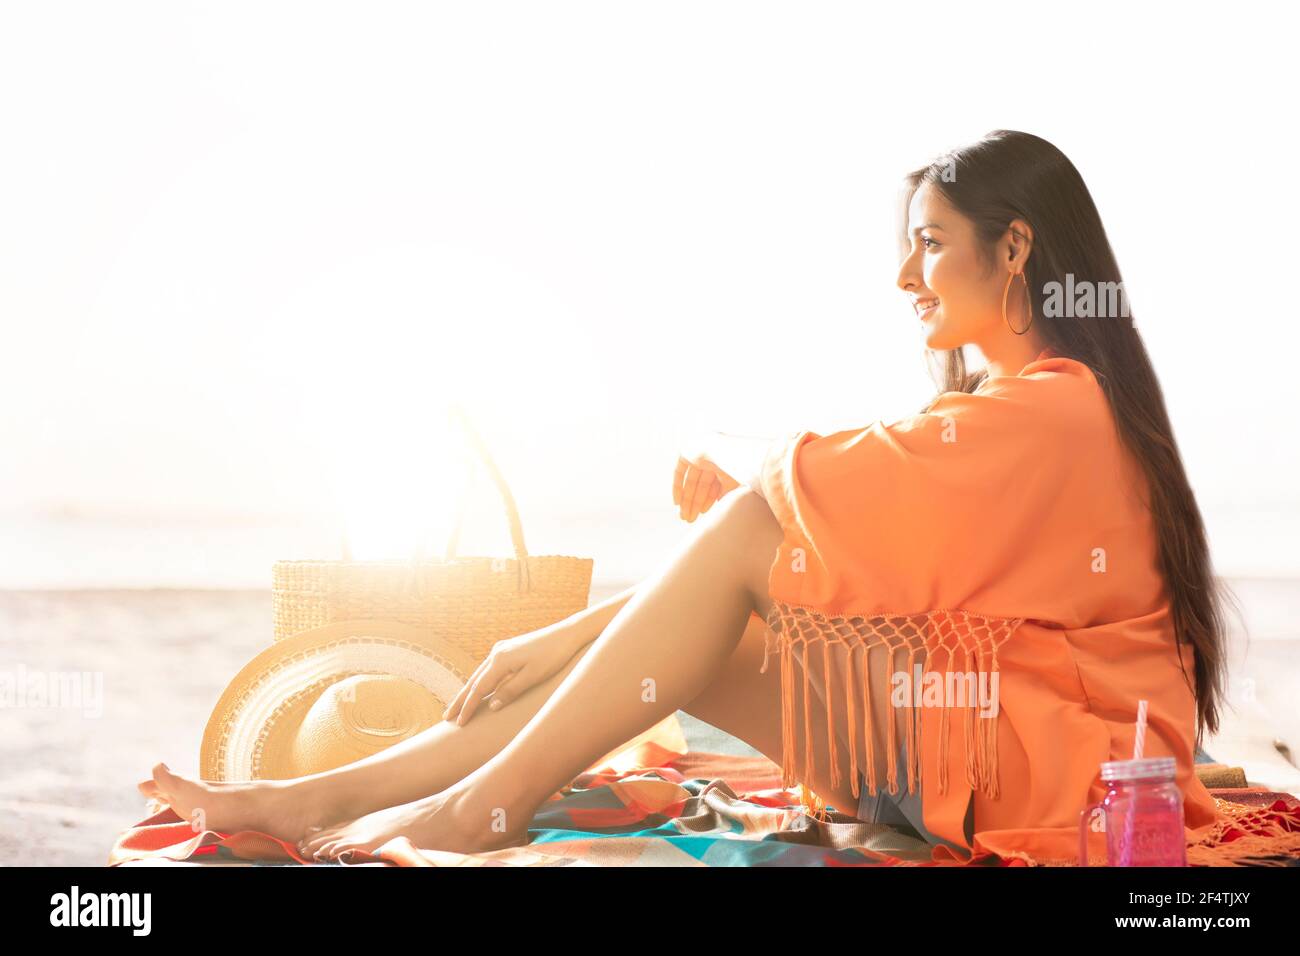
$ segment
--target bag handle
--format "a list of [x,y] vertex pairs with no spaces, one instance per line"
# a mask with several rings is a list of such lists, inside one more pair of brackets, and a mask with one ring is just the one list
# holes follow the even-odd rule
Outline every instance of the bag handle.
[[[522,563],[526,563],[528,554],[524,539],[521,522],[516,503],[508,485],[484,443],[459,403],[452,403],[449,409],[449,415],[460,426],[471,446],[487,469],[500,495],[507,516],[515,557]],[[455,524],[450,535],[445,552],[444,560],[451,561],[457,553],[460,530],[463,522],[466,494],[463,494],[457,508]]]
[[[514,554],[518,564],[517,583],[520,590],[531,590],[531,575],[521,521],[513,494],[483,441],[458,402],[452,402],[448,408],[448,415],[463,432],[470,446],[487,469],[501,497],[509,526]],[[466,481],[455,511],[455,520],[444,551],[444,562],[452,562],[457,554],[470,483]],[[424,544],[421,540],[410,561],[413,581],[418,565],[424,559]],[[352,561],[350,545],[345,534],[343,542],[343,560]]]
[[[448,416],[462,431],[469,445],[486,468],[498,491],[507,517],[517,566],[517,591],[531,590],[531,576],[520,516],[512,492],[483,441],[460,403],[452,402],[448,408]],[[444,553],[444,561],[449,563],[455,559],[458,550],[460,533],[463,523],[470,484],[467,480],[457,506],[454,525],[450,533]],[[422,545],[417,550],[412,560],[412,572],[424,557]]]

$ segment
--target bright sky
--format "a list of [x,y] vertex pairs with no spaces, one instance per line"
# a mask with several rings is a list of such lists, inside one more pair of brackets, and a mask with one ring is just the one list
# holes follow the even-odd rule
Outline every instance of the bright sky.
[[473,415],[527,511],[566,515],[669,506],[669,478],[681,434],[695,428],[761,433],[845,427],[912,412],[929,393],[916,322],[896,286],[895,201],[902,173],[997,126],[1027,130],[1049,138],[1073,158],[1094,193],[1124,272],[1129,300],[1161,376],[1189,470],[1226,561],[1300,571],[1280,515],[1299,513],[1295,367],[1300,341],[1286,241],[1300,198],[1287,184],[1295,149],[1293,31],[1260,14],[1201,20],[1133,4],[1094,4],[1066,19],[1034,5],[1005,16],[974,5],[787,4],[170,4],[7,4],[0,19],[0,307],[6,347],[0,353],[0,510],[21,515],[61,508],[165,515],[339,513],[373,528],[423,508],[440,513],[455,446],[439,425],[449,396]]

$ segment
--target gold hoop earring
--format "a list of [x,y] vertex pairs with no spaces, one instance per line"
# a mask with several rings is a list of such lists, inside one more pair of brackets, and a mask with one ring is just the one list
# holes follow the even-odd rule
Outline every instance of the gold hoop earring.
[[[1002,301],[1002,313],[1004,321],[1014,334],[1023,335],[1028,332],[1033,323],[1032,304],[1026,279],[1023,272],[1013,272],[1009,274]],[[1025,289],[1026,301],[1026,311],[1029,316],[1029,321],[1023,330],[1017,330],[1011,326],[1007,313],[1007,299],[1012,282],[1016,276],[1020,278]]]

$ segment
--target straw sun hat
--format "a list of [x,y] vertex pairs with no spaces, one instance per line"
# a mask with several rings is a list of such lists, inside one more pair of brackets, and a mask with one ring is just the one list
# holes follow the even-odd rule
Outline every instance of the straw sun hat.
[[329,770],[376,753],[433,725],[475,669],[471,656],[425,629],[389,621],[344,621],[307,630],[277,642],[256,655],[231,682],[218,701],[205,730],[200,755],[200,776],[206,780],[227,781],[288,778]]

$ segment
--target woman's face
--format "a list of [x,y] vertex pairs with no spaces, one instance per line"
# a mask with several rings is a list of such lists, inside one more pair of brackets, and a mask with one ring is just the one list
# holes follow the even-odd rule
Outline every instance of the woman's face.
[[[1005,326],[1001,311],[1004,290],[1011,267],[1024,268],[1009,259],[1017,251],[1004,240],[997,245],[999,257],[1008,259],[1005,268],[991,270],[980,254],[974,224],[955,210],[928,182],[916,190],[909,204],[908,250],[899,270],[898,284],[908,295],[918,316],[924,325],[926,347],[937,350],[955,349],[972,342],[987,354]],[[1025,321],[1018,308],[1024,300],[1023,292],[1007,306],[1017,312],[1008,321]]]

